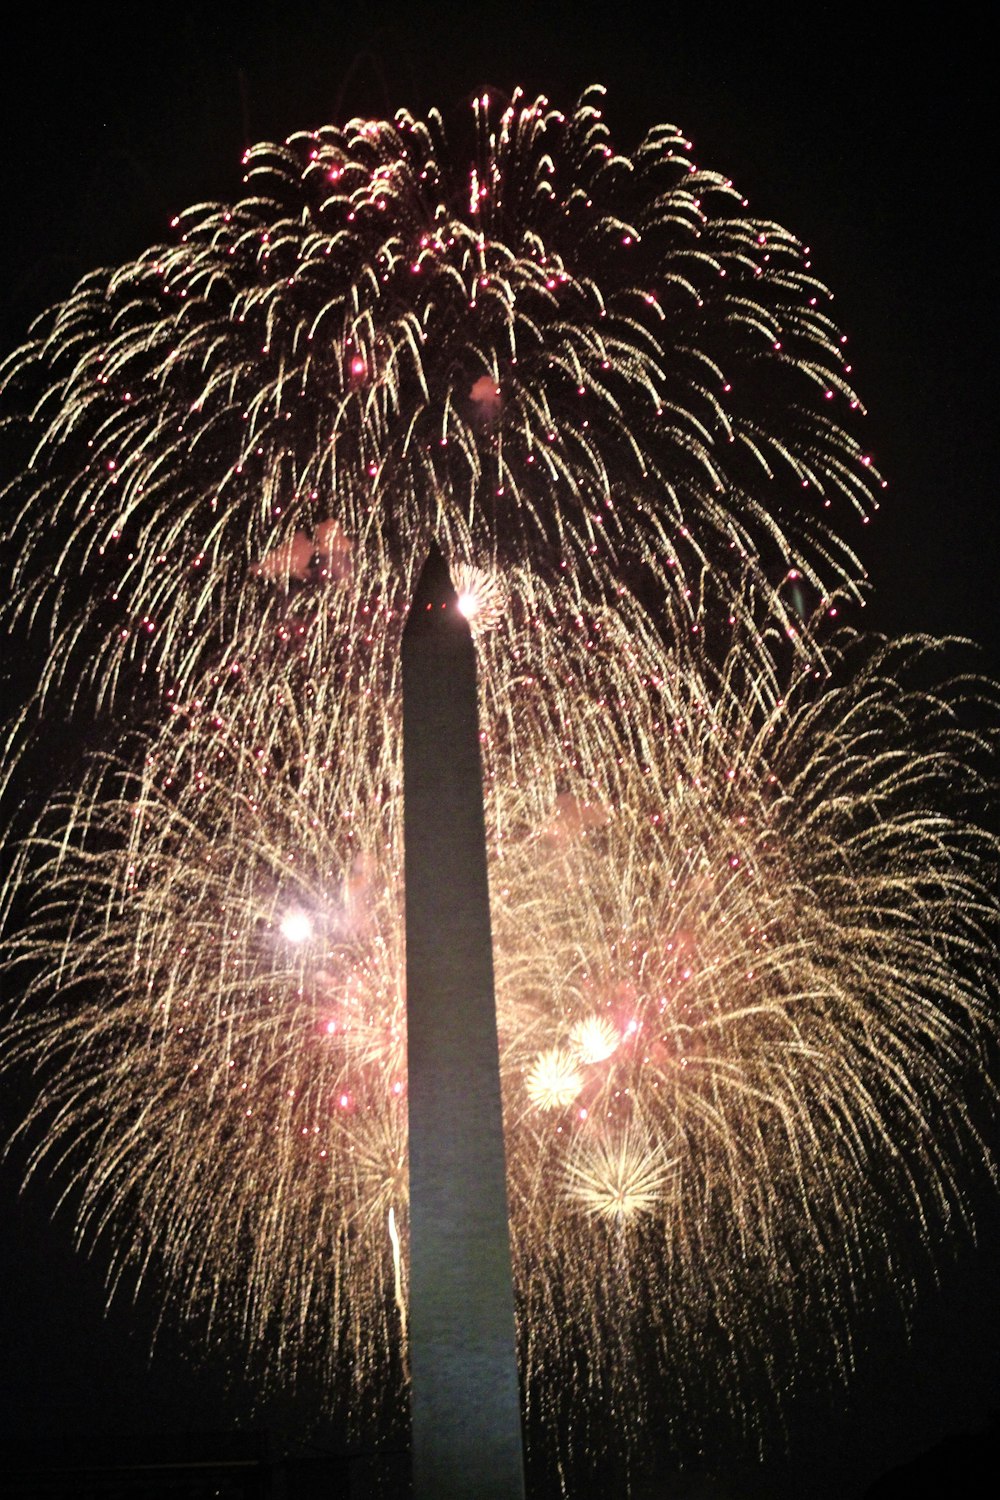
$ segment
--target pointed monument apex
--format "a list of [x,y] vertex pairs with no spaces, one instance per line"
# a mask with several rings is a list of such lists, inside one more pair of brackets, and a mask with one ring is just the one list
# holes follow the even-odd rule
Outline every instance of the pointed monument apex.
[[457,608],[457,596],[446,561],[436,541],[432,539],[427,556],[416,585],[407,622],[407,629],[429,624],[428,614],[444,609],[450,618],[463,618]]

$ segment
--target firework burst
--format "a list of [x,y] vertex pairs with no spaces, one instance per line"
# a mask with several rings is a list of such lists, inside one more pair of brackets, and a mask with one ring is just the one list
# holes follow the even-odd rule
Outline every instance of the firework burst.
[[260,620],[259,590],[244,587],[248,578],[295,587],[346,579],[356,552],[376,553],[398,571],[436,534],[452,560],[484,570],[525,564],[652,605],[668,638],[731,616],[747,576],[771,626],[808,642],[808,618],[855,585],[861,569],[827,521],[870,508],[878,481],[856,438],[848,364],[806,250],[779,225],[752,217],[730,180],[694,164],[689,143],[671,126],[654,128],[631,156],[614,148],[595,89],[568,115],[517,95],[505,110],[478,99],[469,151],[449,147],[438,114],[325,128],[247,152],[244,195],[231,205],[196,205],[175,220],[176,239],[117,269],[87,276],[67,301],[44,316],[1,373],[15,564],[9,615],[57,622],[46,683],[61,678],[114,695],[126,662],[157,668],[167,683],[195,682],[219,641],[250,632]]
[[666,1156],[661,1146],[642,1133],[627,1129],[616,1135],[601,1134],[583,1137],[575,1153],[567,1160],[567,1197],[586,1212],[621,1226],[640,1215],[654,1213],[666,1195],[673,1160]]
[[[978,872],[991,841],[945,807],[955,774],[973,758],[948,701],[898,686],[905,650],[884,651],[836,687],[803,670],[790,691],[743,702],[741,653],[721,673],[665,660],[656,636],[607,608],[574,630],[575,604],[515,573],[499,624],[479,640],[498,1011],[522,1359],[533,1422],[555,1443],[597,1398],[632,1432],[652,1399],[660,1421],[699,1367],[715,1399],[740,1412],[742,1341],[780,1369],[763,1330],[817,1319],[846,1364],[851,1334],[840,1309],[897,1258],[888,1222],[904,1201],[922,1224],[963,1209],[956,1147],[981,1148],[960,1079],[994,1031],[984,980],[995,901]],[[81,1233],[111,1237],[116,1276],[160,1263],[210,1327],[235,1323],[283,1377],[312,1349],[318,1362],[355,1371],[357,1406],[402,1378],[407,1217],[398,643],[403,612],[382,600],[383,627],[319,681],[301,645],[214,673],[143,752],[106,763],[28,842],[15,880],[34,886],[36,905],[15,953],[31,975],[7,1047],[45,1080],[32,1116],[33,1167],[63,1160],[79,1196]],[[342,592],[336,630],[352,641],[375,604]],[[657,1346],[655,1399],[636,1371],[635,1348]]]

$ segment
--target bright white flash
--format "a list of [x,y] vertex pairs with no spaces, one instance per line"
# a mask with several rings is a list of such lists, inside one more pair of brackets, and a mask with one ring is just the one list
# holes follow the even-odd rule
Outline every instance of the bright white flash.
[[465,618],[471,620],[479,611],[481,606],[479,598],[473,591],[463,591],[457,595],[457,605],[459,610]]
[[294,944],[299,944],[308,940],[313,934],[313,924],[309,916],[299,909],[290,909],[283,917],[280,923],[280,930],[285,939]]

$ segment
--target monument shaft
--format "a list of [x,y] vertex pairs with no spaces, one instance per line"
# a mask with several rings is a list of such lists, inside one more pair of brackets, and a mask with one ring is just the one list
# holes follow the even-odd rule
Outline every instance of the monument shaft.
[[488,888],[474,646],[443,560],[435,547],[419,582],[403,641],[406,942],[411,1253],[409,1314],[414,1480],[416,1500],[520,1500],[524,1492],[520,1396],[517,1369]]

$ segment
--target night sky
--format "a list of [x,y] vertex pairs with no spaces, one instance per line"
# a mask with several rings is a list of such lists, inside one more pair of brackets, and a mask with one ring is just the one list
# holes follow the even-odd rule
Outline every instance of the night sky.
[[[605,82],[610,129],[628,147],[656,120],[674,120],[694,142],[696,161],[730,174],[757,214],[783,222],[813,248],[813,267],[837,294],[834,315],[851,339],[854,381],[868,408],[867,444],[890,483],[878,517],[852,540],[870,569],[873,597],[863,620],[871,629],[967,635],[982,644],[978,665],[1000,677],[996,619],[995,307],[997,236],[991,114],[993,49],[978,18],[960,29],[953,18],[971,10],[915,10],[891,27],[877,6],[735,7],[660,4],[656,24],[640,23],[637,8],[514,4],[467,7],[294,4],[79,8],[70,14],[28,7],[2,61],[2,350],[16,345],[33,317],[94,265],[120,263],[167,234],[170,216],[189,203],[238,193],[245,145],[353,114],[458,106],[485,85],[541,91],[566,108],[586,83]],[[191,1364],[168,1318],[153,1362],[147,1353],[158,1310],[154,1291],[132,1308],[124,1293],[105,1318],[102,1257],[76,1254],[68,1216],[49,1221],[54,1194],[42,1183],[17,1196],[24,1158],[15,1154],[0,1175],[0,1436],[46,1444],[52,1434],[169,1432],[295,1423],[295,1406],[282,1402],[255,1411],[231,1350]],[[941,1243],[939,1289],[927,1277],[909,1343],[889,1306],[863,1326],[853,1387],[806,1395],[789,1411],[788,1447],[754,1467],[718,1454],[698,1493],[859,1498],[880,1474],[955,1435],[983,1432],[1000,1409],[1000,1211],[981,1182],[970,1190],[982,1224],[978,1247],[960,1232]],[[955,1467],[977,1446],[972,1435],[946,1449]],[[0,1097],[0,1135],[8,1135],[16,1108]]]

